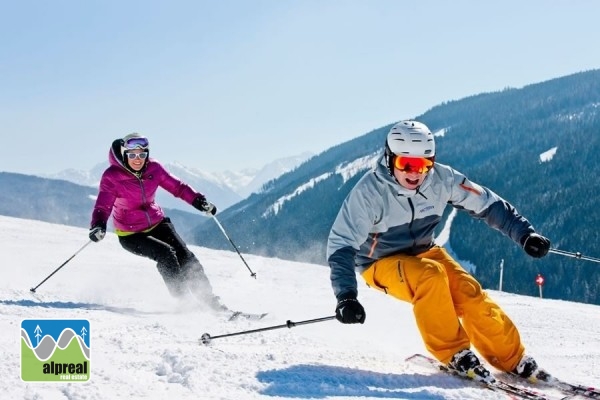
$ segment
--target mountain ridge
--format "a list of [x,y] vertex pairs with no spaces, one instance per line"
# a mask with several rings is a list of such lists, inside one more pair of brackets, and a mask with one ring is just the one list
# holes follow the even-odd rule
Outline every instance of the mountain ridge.
[[[250,168],[238,171],[206,172],[200,169],[182,164],[176,161],[163,163],[167,170],[205,195],[222,210],[238,202],[252,193],[260,190],[264,184],[293,169],[314,155],[310,152],[305,152],[294,156],[279,158],[267,163],[260,168]],[[97,188],[102,174],[108,166],[108,161],[97,164],[89,170],[80,170],[71,168],[50,174],[37,174],[31,175],[44,178],[62,180],[85,186]],[[166,207],[190,212],[192,208],[160,190],[157,196],[158,203]]]
[[[584,193],[600,191],[600,183],[586,178],[600,173],[600,163],[595,150],[600,146],[600,69],[574,74],[514,89],[471,96],[437,105],[415,119],[422,121],[437,135],[437,161],[451,166],[464,173],[473,181],[488,187],[506,199],[528,218],[539,232],[551,238],[555,247],[592,254],[600,254],[600,241],[587,239],[598,237],[593,227],[600,223],[600,213],[594,207],[594,199]],[[384,140],[394,122],[331,148],[265,186],[263,192],[251,196],[222,213],[219,219],[242,251],[269,257],[278,257],[326,265],[325,248],[330,227],[348,192],[369,167],[365,167],[343,177],[334,172],[370,154],[382,153]],[[449,244],[461,258],[477,266],[476,276],[487,286],[497,283],[497,269],[501,259],[505,260],[512,283],[507,290],[535,296],[537,288],[532,282],[538,272],[550,277],[553,284],[547,286],[547,296],[600,304],[600,273],[595,266],[581,265],[575,270],[576,280],[567,286],[559,285],[562,276],[568,275],[572,261],[550,255],[541,260],[533,260],[526,256],[517,244],[464,213],[459,213],[454,220]],[[210,224],[204,222],[195,231],[195,242],[215,248],[225,248],[229,246]],[[541,162],[540,156],[556,147],[550,162]],[[265,212],[277,208],[277,213]],[[583,207],[573,207],[573,202]],[[571,232],[567,237],[561,232]]]

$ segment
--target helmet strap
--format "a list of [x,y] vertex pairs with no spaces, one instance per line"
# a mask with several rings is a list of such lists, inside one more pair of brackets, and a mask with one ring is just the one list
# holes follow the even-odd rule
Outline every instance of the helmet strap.
[[392,152],[388,145],[386,140],[385,149],[385,156],[386,164],[388,171],[391,176],[395,178],[394,171],[393,172],[394,166],[393,168],[395,154]]

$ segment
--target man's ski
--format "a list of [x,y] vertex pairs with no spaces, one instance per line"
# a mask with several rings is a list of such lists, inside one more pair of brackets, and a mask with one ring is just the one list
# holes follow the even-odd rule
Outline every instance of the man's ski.
[[550,400],[542,394],[529,390],[523,387],[519,386],[497,379],[494,383],[489,383],[478,381],[459,375],[438,361],[422,354],[414,354],[406,359],[407,362],[411,362],[423,366],[436,369],[436,370],[476,384],[480,385],[484,388],[499,392],[502,392],[518,399],[531,400]]
[[560,390],[565,394],[574,395],[580,396],[592,399],[600,399],[600,390],[596,388],[592,387],[588,387],[583,385],[573,384],[557,379],[549,385]]
[[[539,370],[535,379],[526,379],[526,381],[533,385],[538,385],[541,387],[547,387],[556,389],[569,396],[578,396],[593,399],[600,399],[600,389],[588,386],[570,383],[559,379],[549,374],[543,370]],[[507,374],[511,377],[517,380],[524,380],[525,379],[513,374]]]
[[555,378],[553,382],[543,382],[549,385],[562,391],[563,393],[571,395],[576,395],[592,399],[600,399],[600,390],[596,388],[592,387],[588,387],[583,385],[573,384],[560,380]]

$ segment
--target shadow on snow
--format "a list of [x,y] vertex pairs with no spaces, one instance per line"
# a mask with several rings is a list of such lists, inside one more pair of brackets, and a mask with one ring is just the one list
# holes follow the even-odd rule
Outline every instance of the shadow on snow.
[[112,312],[122,314],[132,315],[157,314],[156,312],[146,312],[134,309],[134,308],[108,306],[103,304],[79,302],[46,301],[36,301],[24,299],[20,300],[0,300],[0,305],[30,307],[36,307],[58,309],[74,309],[95,310],[99,310]]
[[[296,398],[323,398],[331,396],[385,398],[418,399],[441,399],[445,398],[428,391],[422,386],[432,385],[431,375],[413,374],[389,374],[349,368],[321,365],[296,365],[285,369],[264,371],[259,372],[256,376],[259,381],[269,385],[260,392],[265,395]],[[441,387],[456,388],[449,379],[435,380],[435,387]]]

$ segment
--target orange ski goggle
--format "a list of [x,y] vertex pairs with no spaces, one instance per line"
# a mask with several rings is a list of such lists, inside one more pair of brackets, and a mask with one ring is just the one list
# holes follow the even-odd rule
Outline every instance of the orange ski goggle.
[[414,157],[396,156],[394,159],[394,167],[399,170],[405,172],[416,172],[422,174],[429,172],[434,166],[434,161],[435,157],[431,157],[427,158],[423,157]]

